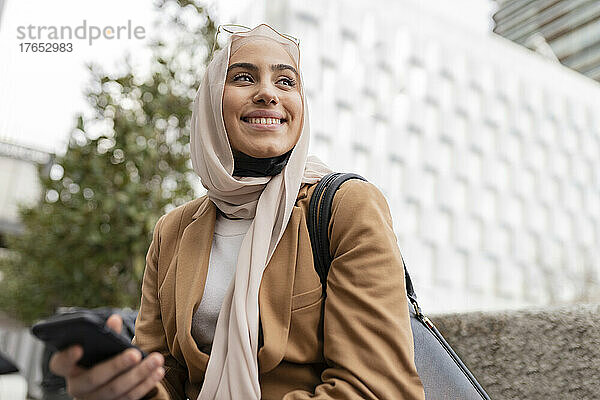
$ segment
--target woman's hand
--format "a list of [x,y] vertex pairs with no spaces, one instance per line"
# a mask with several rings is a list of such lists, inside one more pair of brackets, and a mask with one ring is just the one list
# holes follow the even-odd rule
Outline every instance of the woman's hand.
[[[53,373],[65,377],[68,393],[75,398],[83,400],[97,400],[124,399],[128,400],[139,399],[149,393],[164,376],[163,357],[160,353],[152,353],[142,360],[140,351],[133,349],[128,349],[108,360],[98,364],[89,369],[85,369],[75,364],[83,356],[83,350],[81,346],[75,345],[53,355],[50,361],[50,369]],[[120,333],[122,326],[122,319],[118,314],[112,314],[105,324],[114,331]]]

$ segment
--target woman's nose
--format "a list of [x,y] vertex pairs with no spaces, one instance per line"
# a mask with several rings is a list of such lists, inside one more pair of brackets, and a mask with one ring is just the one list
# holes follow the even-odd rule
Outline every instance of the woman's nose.
[[278,104],[279,100],[276,94],[275,89],[272,85],[261,85],[258,89],[256,94],[254,95],[253,102],[256,103],[264,103],[265,105],[274,104]]

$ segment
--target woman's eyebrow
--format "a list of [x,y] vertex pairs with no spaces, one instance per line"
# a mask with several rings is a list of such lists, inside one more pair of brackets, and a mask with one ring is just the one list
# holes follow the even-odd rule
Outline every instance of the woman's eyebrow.
[[254,72],[258,71],[258,67],[255,65],[250,63],[242,62],[240,63],[235,63],[230,65],[227,70],[227,73],[229,73],[232,69],[237,68],[242,68],[250,70]]
[[[234,63],[229,66],[227,70],[228,74],[232,69],[237,68],[247,69],[256,72],[260,69],[257,66],[251,63],[243,62],[238,63]],[[293,66],[286,64],[272,64],[270,67],[271,71],[291,70],[298,78],[298,74],[296,70]]]
[[291,70],[298,78],[298,74],[295,68],[290,65],[286,64],[275,64],[270,66],[272,71]]

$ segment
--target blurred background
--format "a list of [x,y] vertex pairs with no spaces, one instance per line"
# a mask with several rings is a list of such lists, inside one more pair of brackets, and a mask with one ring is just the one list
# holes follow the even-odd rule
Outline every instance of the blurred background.
[[[263,22],[300,39],[303,70],[312,126],[311,151],[336,170],[360,173],[379,187],[389,200],[399,244],[424,309],[436,313],[503,310],[599,302],[600,296],[600,29],[600,1],[561,0],[483,0],[265,1],[127,1],[82,2],[65,0],[51,2],[0,0],[0,288],[1,330],[26,325],[64,306],[137,308],[145,255],[155,221],[166,211],[204,193],[188,159],[190,106],[207,63],[218,23],[237,23],[252,27]],[[143,26],[145,38],[98,39],[90,45],[86,39],[18,39],[19,26],[81,26],[84,20],[88,26]],[[38,344],[24,335],[5,335],[0,347],[27,365],[39,354]],[[25,42],[72,42],[71,52],[23,52]],[[39,396],[34,383],[29,395]],[[35,370],[27,378],[35,383]]]

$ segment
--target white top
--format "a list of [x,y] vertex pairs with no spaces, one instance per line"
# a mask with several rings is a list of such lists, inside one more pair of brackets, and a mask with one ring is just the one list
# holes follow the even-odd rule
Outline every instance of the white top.
[[225,294],[234,275],[239,251],[243,240],[253,220],[234,220],[228,219],[217,213],[214,234],[210,254],[208,271],[202,299],[192,319],[191,333],[200,350],[209,355],[212,345],[218,317]]

